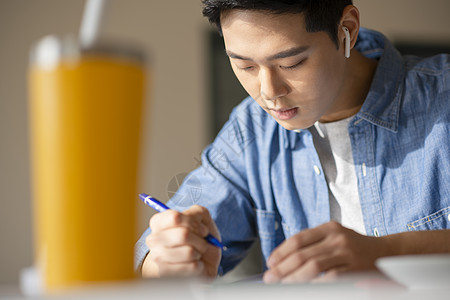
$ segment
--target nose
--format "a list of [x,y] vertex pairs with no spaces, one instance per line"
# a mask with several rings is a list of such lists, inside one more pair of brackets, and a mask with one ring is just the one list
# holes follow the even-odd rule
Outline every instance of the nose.
[[260,75],[260,93],[263,100],[274,101],[288,94],[289,90],[288,86],[283,82],[282,78],[275,73],[277,72],[270,70],[261,70]]

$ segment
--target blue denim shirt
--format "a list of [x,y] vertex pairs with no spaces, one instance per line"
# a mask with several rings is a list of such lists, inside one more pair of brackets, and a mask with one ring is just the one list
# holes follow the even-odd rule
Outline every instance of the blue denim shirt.
[[[365,228],[368,235],[380,236],[407,231],[446,229],[450,228],[450,113],[450,55],[441,55],[426,59],[414,57],[402,57],[382,34],[361,28],[356,47],[364,56],[380,60],[369,92],[361,109],[348,125]],[[247,98],[233,110],[229,120],[224,126],[213,143],[206,148],[202,155],[202,165],[188,176],[177,193],[170,201],[169,206],[181,211],[196,203],[208,208],[220,231],[223,242],[230,250],[224,252],[220,265],[219,275],[229,271],[243,259],[252,243],[259,238],[264,259],[284,240],[304,229],[317,226],[330,220],[330,214],[327,184],[309,130],[297,132],[284,129],[251,98]],[[151,232],[147,230],[136,245],[136,263],[140,264],[148,251],[144,238]]]

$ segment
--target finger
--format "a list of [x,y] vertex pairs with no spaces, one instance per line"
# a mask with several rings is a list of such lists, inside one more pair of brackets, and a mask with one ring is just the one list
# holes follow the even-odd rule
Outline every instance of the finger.
[[183,263],[170,264],[166,263],[157,263],[159,268],[159,277],[174,276],[197,276],[203,274],[204,270],[204,263],[200,260],[198,261]]
[[190,216],[191,216],[203,224],[207,227],[209,231],[203,236],[205,236],[209,233],[211,233],[216,236],[220,234],[219,233],[215,223],[212,218],[209,212],[205,207],[197,205],[193,205],[188,209],[184,211],[183,210],[183,214]]
[[305,282],[310,281],[318,277],[321,273],[326,271],[330,271],[335,268],[337,269],[343,268],[340,257],[323,255],[323,256],[316,257],[307,261],[302,267],[298,269],[281,279],[281,283]]
[[268,272],[271,276],[273,281],[280,280],[290,274],[296,270],[300,269],[306,262],[315,257],[325,255],[329,253],[333,252],[334,249],[330,249],[325,243],[325,246],[322,240],[317,243],[311,244],[305,248],[300,249],[292,252],[285,257],[274,266],[270,268]]
[[201,236],[206,236],[209,231],[207,227],[196,219],[199,218],[191,214],[186,214],[173,210],[169,210],[153,215],[150,221],[149,225],[153,232],[161,231],[166,229],[178,227],[183,227],[188,228]]
[[208,210],[204,207],[199,205],[194,205],[183,211],[183,214],[194,217],[197,221],[203,222],[206,223],[210,221],[211,219],[211,217]]
[[267,264],[269,268],[273,268],[288,256],[302,248],[320,241],[325,237],[325,235],[319,226],[318,228],[308,229],[303,231],[293,236],[286,240],[275,249],[269,257]]
[[343,267],[337,267],[339,268],[332,269],[324,273],[318,274],[320,275],[310,281],[312,282],[310,283],[320,283],[335,282],[339,280],[339,277],[342,272],[344,272],[345,268]]
[[157,247],[151,250],[151,259],[158,263],[169,263],[173,264],[180,263],[188,263],[197,261],[201,258],[201,254],[194,248],[190,246],[182,246],[178,247],[170,248],[165,248]]
[[146,243],[149,249],[160,248],[168,249],[183,246],[190,246],[195,248],[197,252],[204,253],[208,248],[208,244],[204,238],[193,232],[189,229],[184,227],[179,227],[175,228],[170,228],[163,231],[153,232],[146,238]]

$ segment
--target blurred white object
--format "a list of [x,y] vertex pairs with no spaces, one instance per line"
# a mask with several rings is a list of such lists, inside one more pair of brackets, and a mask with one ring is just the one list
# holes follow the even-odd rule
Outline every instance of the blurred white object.
[[424,254],[422,255],[394,256],[381,258],[376,261],[376,266],[388,276],[392,279],[404,285],[410,289],[423,289],[448,288],[450,281],[450,254]]
[[42,274],[40,274],[37,268],[33,267],[29,267],[21,270],[20,275],[20,289],[22,293],[26,296],[31,296],[42,295],[44,291],[44,285],[42,279]]
[[83,46],[88,47],[95,43],[99,38],[100,32],[101,32],[105,22],[105,12],[107,1],[105,0],[86,0],[85,7],[81,24],[80,29],[79,35],[80,41]]

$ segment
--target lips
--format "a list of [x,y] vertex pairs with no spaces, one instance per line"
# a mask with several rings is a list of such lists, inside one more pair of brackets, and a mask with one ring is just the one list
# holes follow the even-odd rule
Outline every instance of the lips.
[[298,109],[297,107],[293,107],[295,108],[290,108],[274,109],[270,109],[272,115],[276,118],[280,120],[288,120],[293,118],[297,115]]

